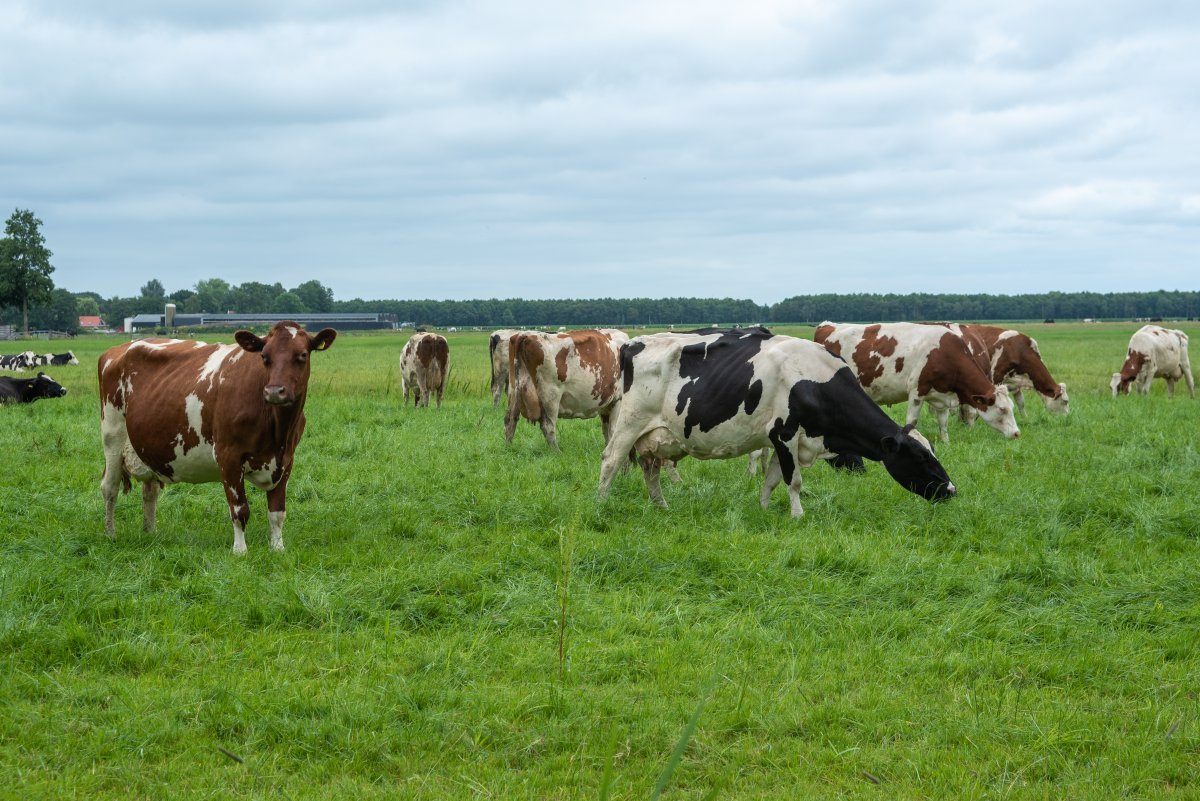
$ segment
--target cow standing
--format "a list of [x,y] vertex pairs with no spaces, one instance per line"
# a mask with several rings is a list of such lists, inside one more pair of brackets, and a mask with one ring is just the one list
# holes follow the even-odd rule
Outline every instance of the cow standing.
[[[995,385],[1007,386],[1016,408],[1024,412],[1024,389],[1032,389],[1041,397],[1047,410],[1054,414],[1069,415],[1069,399],[1066,383],[1056,382],[1042,359],[1037,341],[1018,331],[1001,327],[978,324],[960,324],[959,328],[970,351]],[[964,412],[972,408],[968,406],[963,407]]]
[[824,321],[816,330],[815,341],[846,361],[869,396],[882,406],[907,402],[906,422],[915,426],[923,403],[928,402],[938,421],[941,440],[948,443],[948,410],[956,403],[974,408],[992,428],[1009,438],[1017,438],[1020,432],[1013,414],[1013,406],[1006,387],[995,385],[973,357],[957,325],[898,323],[863,325],[838,325]]
[[294,453],[303,433],[311,353],[330,348],[337,331],[327,328],[312,336],[292,321],[279,321],[263,339],[246,330],[234,333],[236,344],[211,345],[202,342],[155,339],[134,341],[111,348],[99,357],[98,369],[105,468],[100,488],[106,504],[106,534],[115,538],[114,506],[120,489],[130,490],[131,478],[142,482],[144,530],[154,529],[157,498],[163,484],[222,482],[234,531],[234,553],[246,552],[244,533],[249,517],[245,480],[267,492],[271,547],[282,551],[286,487],[293,465]]
[[1148,394],[1150,385],[1154,378],[1161,377],[1165,379],[1169,397],[1173,397],[1174,383],[1181,378],[1185,380],[1191,398],[1195,399],[1195,387],[1188,352],[1188,337],[1183,331],[1152,325],[1145,325],[1132,335],[1128,348],[1126,360],[1120,371],[1112,375],[1110,386],[1114,398],[1121,392],[1128,394],[1134,382],[1140,394]]
[[30,403],[38,399],[64,397],[68,390],[40,371],[35,378],[22,379],[9,377],[0,377],[0,403]]
[[491,369],[491,378],[490,387],[494,407],[498,406],[502,391],[507,389],[508,379],[509,345],[511,337],[516,334],[521,332],[517,330],[503,329],[492,332],[489,338],[489,357]]
[[438,409],[442,405],[443,393],[449,369],[449,345],[443,336],[433,333],[420,332],[413,335],[405,345],[400,358],[400,372],[405,404],[407,405],[411,391],[414,395],[414,406],[428,407],[431,394],[436,396]]
[[907,426],[900,428],[864,392],[845,363],[815,343],[786,336],[773,336],[759,328],[704,335],[657,334],[639,337],[620,348],[622,396],[602,458],[598,496],[603,500],[631,447],[637,451],[651,500],[665,507],[658,474],[664,462],[690,456],[702,459],[731,458],[769,447],[774,451],[759,500],[766,508],[772,491],[781,481],[787,484],[792,517],[802,516],[800,469],[840,453],[854,453],[883,463],[891,476],[907,489],[931,501],[955,495],[955,488],[924,438]]
[[511,443],[518,420],[522,417],[539,425],[549,446],[557,450],[556,423],[558,418],[584,419],[601,416],[605,441],[609,438],[611,412],[620,399],[618,349],[629,337],[617,329],[588,329],[555,334],[520,332],[511,337],[509,350],[508,407],[505,419],[505,439]]

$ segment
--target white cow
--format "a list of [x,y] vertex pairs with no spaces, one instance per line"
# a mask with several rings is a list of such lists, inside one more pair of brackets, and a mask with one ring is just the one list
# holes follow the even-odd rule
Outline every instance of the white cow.
[[1161,377],[1166,380],[1169,397],[1173,397],[1174,382],[1181,378],[1185,380],[1191,398],[1195,399],[1195,387],[1188,354],[1188,337],[1183,331],[1152,325],[1145,325],[1132,335],[1125,362],[1120,372],[1113,373],[1110,385],[1114,398],[1120,392],[1129,393],[1132,384],[1136,382],[1139,394],[1148,394],[1150,385],[1154,378]]

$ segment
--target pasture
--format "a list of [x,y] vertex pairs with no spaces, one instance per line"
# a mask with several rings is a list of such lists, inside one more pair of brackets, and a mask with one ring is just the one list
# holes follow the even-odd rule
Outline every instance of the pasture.
[[[1072,414],[1054,418],[1028,393],[1020,440],[1008,443],[986,426],[953,424],[937,454],[960,491],[956,499],[933,506],[899,488],[875,462],[860,476],[817,465],[805,473],[804,519],[792,521],[782,487],[763,511],[745,460],[680,463],[683,484],[664,484],[669,510],[651,506],[639,471],[619,475],[605,505],[594,500],[602,441],[598,420],[559,422],[560,453],[549,452],[538,429],[522,422],[511,447],[503,441],[503,411],[490,406],[485,332],[450,334],[452,370],[443,409],[403,407],[396,368],[405,334],[346,334],[314,358],[305,432],[289,489],[285,554],[269,550],[264,494],[252,488],[246,557],[231,554],[232,532],[219,484],[168,487],[160,497],[157,532],[142,533],[140,493],[121,497],[116,542],[104,538],[95,357],[116,338],[73,341],[81,366],[45,370],[71,391],[67,398],[0,408],[0,442],[6,461],[0,486],[0,798],[571,798],[788,798],[1071,799],[1200,797],[1200,454],[1200,404],[1156,381],[1150,395],[1110,398],[1108,383],[1137,324],[1028,326],[1054,376],[1069,385]],[[926,411],[920,428],[933,439],[937,425]],[[811,328],[776,330],[811,338]]]

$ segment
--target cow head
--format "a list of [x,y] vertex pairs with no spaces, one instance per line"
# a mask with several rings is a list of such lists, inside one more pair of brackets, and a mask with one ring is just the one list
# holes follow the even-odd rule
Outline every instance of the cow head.
[[267,375],[263,396],[266,403],[273,406],[288,406],[305,397],[310,370],[309,357],[312,351],[323,351],[330,347],[336,336],[336,330],[329,328],[322,329],[315,335],[310,335],[296,323],[289,321],[276,322],[266,338],[260,338],[251,332],[242,330],[235,333],[235,340],[244,350],[254,353],[260,353]]
[[1015,418],[1013,402],[1006,386],[1000,385],[986,395],[971,395],[971,405],[976,408],[986,423],[1007,438],[1018,438],[1021,434]]
[[39,372],[36,378],[30,380],[26,394],[29,401],[44,398],[53,398],[62,397],[67,394],[67,389],[63,387],[44,373]]
[[883,438],[881,445],[883,452],[882,463],[893,479],[910,491],[930,501],[944,500],[956,494],[956,490],[947,473],[934,455],[929,443],[910,423],[893,434]]
[[1135,376],[1133,375],[1126,376],[1121,372],[1114,372],[1110,382],[1110,386],[1114,399],[1120,393],[1129,394],[1130,390],[1131,384]]
[[1065,383],[1057,383],[1057,390],[1053,395],[1043,396],[1046,408],[1052,413],[1060,415],[1065,415],[1069,414],[1069,399]]

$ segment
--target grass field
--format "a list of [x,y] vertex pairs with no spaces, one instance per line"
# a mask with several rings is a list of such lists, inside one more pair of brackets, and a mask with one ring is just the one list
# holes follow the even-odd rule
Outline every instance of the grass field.
[[72,393],[64,399],[0,408],[3,526],[0,536],[0,799],[356,798],[650,798],[750,798],[989,799],[1200,798],[1200,455],[1200,403],[1157,382],[1149,397],[1110,398],[1108,384],[1135,324],[1025,326],[1072,397],[1070,417],[1053,417],[1031,396],[1018,442],[952,421],[951,442],[937,450],[960,495],[936,506],[902,490],[873,462],[865,475],[841,475],[820,464],[806,473],[805,518],[792,521],[782,487],[763,511],[744,460],[681,463],[682,485],[664,485],[670,509],[651,507],[638,471],[619,476],[605,505],[594,501],[602,442],[598,421],[561,421],[557,454],[528,423],[505,445],[500,411],[489,404],[485,334],[450,334],[453,370],[443,409],[403,408],[396,371],[403,335],[344,335],[314,360],[305,434],[290,489],[285,554],[269,551],[264,494],[252,489],[248,556],[231,555],[232,533],[219,485],[168,487],[159,503],[157,533],[141,532],[140,493],[121,498],[116,542],[104,538],[95,357],[116,339],[80,339],[72,344],[83,365],[50,370]]

